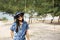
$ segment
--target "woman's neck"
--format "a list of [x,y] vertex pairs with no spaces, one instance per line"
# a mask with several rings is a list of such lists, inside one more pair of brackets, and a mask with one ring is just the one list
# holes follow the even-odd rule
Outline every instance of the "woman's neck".
[[20,20],[19,24],[21,25],[22,23]]

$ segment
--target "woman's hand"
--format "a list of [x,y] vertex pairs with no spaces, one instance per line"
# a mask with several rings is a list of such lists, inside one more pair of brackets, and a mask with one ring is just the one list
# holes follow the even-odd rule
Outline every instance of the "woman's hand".
[[10,31],[11,37],[13,40],[13,35],[14,35],[13,31]]
[[26,34],[26,39],[29,40],[30,40],[29,37],[29,31],[27,29]]

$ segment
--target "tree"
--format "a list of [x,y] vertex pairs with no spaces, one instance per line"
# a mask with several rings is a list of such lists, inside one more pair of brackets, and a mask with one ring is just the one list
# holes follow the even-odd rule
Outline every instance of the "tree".
[[[31,14],[33,13],[32,10],[33,10],[38,13],[38,16],[43,16],[45,18],[43,15],[48,15],[46,14],[51,13],[52,17],[56,16],[60,16],[60,0],[0,0],[0,11],[5,12],[7,12],[9,14],[13,14],[17,12],[18,11],[26,12],[30,14],[32,16]],[[31,11],[31,13],[28,12]],[[59,17],[58,21],[60,19]],[[53,19],[52,20],[53,22]]]
[[54,12],[56,16],[59,16],[58,22],[60,23],[60,0],[54,0],[54,8],[57,10]]

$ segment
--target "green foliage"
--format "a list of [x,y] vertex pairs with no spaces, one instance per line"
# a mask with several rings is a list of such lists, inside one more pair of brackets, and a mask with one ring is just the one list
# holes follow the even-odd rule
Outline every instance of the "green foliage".
[[15,13],[17,11],[23,11],[25,7],[25,4],[23,0],[0,0],[0,11],[10,13]]
[[4,16],[2,20],[4,21],[5,20],[9,20],[5,17]]
[[54,13],[56,16],[60,16],[60,0],[53,0],[55,1],[54,6],[54,10],[55,8]]
[[59,16],[60,14],[60,0],[0,0],[0,11],[10,13],[8,14],[13,14],[17,12],[17,11],[21,11],[26,12],[34,10],[34,11],[38,13],[38,15],[44,15],[48,13],[51,13],[53,17],[53,14],[55,16]]

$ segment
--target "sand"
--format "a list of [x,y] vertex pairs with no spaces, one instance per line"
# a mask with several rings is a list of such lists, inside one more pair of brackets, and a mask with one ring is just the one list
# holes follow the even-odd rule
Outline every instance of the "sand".
[[[49,24],[43,23],[31,23],[33,24],[29,24],[29,28],[30,40],[60,40],[60,25]],[[10,36],[10,28],[12,23],[8,23],[8,22],[4,24],[2,23],[2,25],[1,25],[0,26],[0,40],[12,40],[12,38]],[[1,23],[0,21],[0,24],[1,24]]]

